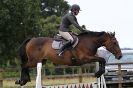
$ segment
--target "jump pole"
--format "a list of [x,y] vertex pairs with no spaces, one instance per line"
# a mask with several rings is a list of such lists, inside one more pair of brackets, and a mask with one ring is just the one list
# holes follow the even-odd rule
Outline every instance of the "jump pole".
[[[42,88],[41,74],[42,63],[40,62],[38,63],[37,64],[37,72],[36,83],[36,87],[34,88]],[[106,88],[106,85],[105,80],[103,75],[97,79],[98,87],[99,88]],[[98,62],[96,65],[98,66]]]
[[37,64],[37,72],[36,83],[36,87],[34,88],[42,88],[41,73],[42,63],[40,62],[38,63]]

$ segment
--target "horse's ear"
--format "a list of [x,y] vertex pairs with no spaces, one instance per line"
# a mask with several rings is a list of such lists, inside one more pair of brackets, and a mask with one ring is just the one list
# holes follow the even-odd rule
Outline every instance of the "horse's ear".
[[115,37],[115,32],[111,32],[109,33],[111,38],[114,37]]
[[113,31],[112,36],[115,36],[115,32],[114,33]]

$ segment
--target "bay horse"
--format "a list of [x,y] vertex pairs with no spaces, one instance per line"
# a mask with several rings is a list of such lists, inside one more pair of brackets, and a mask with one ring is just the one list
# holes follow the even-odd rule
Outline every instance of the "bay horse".
[[[47,37],[40,37],[28,39],[23,42],[18,51],[19,55],[21,59],[21,75],[20,80],[18,80],[17,79],[16,84],[24,85],[28,82],[30,82],[29,68],[32,68],[37,66],[37,63],[42,62],[46,62],[47,60],[48,59],[54,63],[54,64],[65,65],[73,65],[77,66],[93,62],[99,62],[100,66],[98,71],[95,74],[96,77],[100,77],[105,71],[105,64],[106,62],[104,58],[96,56],[96,53],[98,48],[103,46],[109,51],[118,59],[120,59],[122,56],[121,50],[118,43],[117,39],[115,37],[115,31],[114,33],[110,32],[111,33],[107,32],[101,31],[103,32],[98,32],[88,31],[90,32],[85,32],[81,33],[78,35],[77,36],[79,40],[79,42],[76,47],[72,48],[74,49],[69,49],[65,50],[63,56],[61,57],[57,55],[56,50],[52,48],[52,46],[53,38]],[[71,59],[73,58],[77,58],[75,60]]]

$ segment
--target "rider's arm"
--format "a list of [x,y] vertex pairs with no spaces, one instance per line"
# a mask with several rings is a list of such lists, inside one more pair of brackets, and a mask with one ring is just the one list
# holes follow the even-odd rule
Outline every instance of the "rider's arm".
[[77,21],[75,21],[73,16],[69,16],[68,18],[71,23],[77,28],[81,31],[84,31],[83,28],[79,25]]

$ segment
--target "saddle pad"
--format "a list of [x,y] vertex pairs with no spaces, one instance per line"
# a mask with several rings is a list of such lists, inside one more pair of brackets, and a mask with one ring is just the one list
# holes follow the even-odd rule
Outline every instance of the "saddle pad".
[[[56,35],[58,36],[55,36],[52,44],[52,48],[55,49],[61,49],[61,47],[65,44],[66,40],[67,39],[64,39],[60,36]],[[77,36],[73,35],[72,37],[74,38],[74,41],[72,45],[73,48],[78,44],[79,40]]]
[[56,49],[60,49],[63,45],[62,41],[56,41],[54,40],[52,44],[52,48]]

